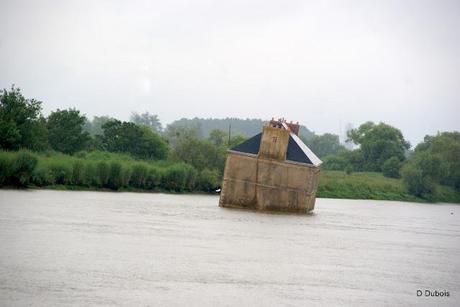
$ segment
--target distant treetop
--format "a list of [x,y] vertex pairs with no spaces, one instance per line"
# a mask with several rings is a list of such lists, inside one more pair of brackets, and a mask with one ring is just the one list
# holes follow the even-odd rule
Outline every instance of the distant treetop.
[[[230,128],[231,135],[241,135],[247,137],[251,137],[261,132],[265,122],[261,119],[253,119],[225,118],[221,119],[213,118],[196,118],[191,119],[182,118],[173,122],[167,126],[166,130],[176,129],[178,127],[197,130],[199,136],[203,138],[208,138],[214,129],[218,129],[227,132]],[[314,133],[304,126],[301,126],[299,134],[305,139],[309,139],[314,136]]]

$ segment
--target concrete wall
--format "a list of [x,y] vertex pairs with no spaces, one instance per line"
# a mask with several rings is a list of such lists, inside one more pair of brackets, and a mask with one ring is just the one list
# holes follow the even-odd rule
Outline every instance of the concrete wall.
[[242,155],[229,152],[227,156],[221,193],[220,198],[220,206],[242,208],[257,209],[256,191],[257,173],[257,156]]
[[[222,192],[220,198],[220,206],[275,211],[279,211],[298,212],[305,213],[314,209],[316,191],[319,180],[320,171],[318,167],[292,162],[284,162],[253,155],[235,152],[229,152],[227,157],[222,188]],[[282,151],[272,150],[270,146],[267,146],[269,155],[276,152],[275,156],[279,157],[278,153]],[[275,129],[281,131],[281,129]]]
[[290,132],[287,130],[272,127],[268,126],[264,126],[259,151],[259,157],[261,158],[272,159],[280,161],[284,161],[286,158],[286,154],[289,140],[289,136]]

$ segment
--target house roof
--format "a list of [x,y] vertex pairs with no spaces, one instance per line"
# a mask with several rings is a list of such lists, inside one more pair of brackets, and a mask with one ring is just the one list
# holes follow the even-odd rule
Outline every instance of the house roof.
[[244,152],[242,153],[258,154],[262,135],[262,133],[259,133],[240,144],[230,149],[233,151]]
[[[286,156],[286,160],[301,163],[319,166],[322,162],[302,141],[298,136],[293,133],[290,133],[287,151]],[[240,144],[230,149],[238,152],[253,154],[258,155],[262,134],[260,133]]]

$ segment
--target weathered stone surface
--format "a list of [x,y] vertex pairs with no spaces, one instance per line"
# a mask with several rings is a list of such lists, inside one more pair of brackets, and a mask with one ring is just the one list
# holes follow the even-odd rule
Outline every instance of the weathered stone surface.
[[263,132],[259,152],[259,157],[268,159],[272,159],[280,161],[284,161],[286,158],[286,153],[289,140],[289,136],[290,132],[287,130],[267,126],[263,128]]

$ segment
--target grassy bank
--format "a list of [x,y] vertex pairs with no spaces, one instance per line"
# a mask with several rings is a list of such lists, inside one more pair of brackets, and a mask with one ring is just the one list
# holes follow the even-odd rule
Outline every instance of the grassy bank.
[[349,175],[342,171],[328,171],[322,170],[320,182],[317,193],[317,197],[328,198],[363,199],[392,200],[416,202],[425,202],[429,201],[436,202],[441,202],[460,203],[460,193],[452,188],[438,185],[437,188],[436,198],[428,200],[419,198],[409,194],[401,179],[387,178],[380,173],[364,172],[356,172]]
[[[72,156],[56,153],[38,154],[27,151],[11,152],[0,151],[0,186],[17,187],[39,187],[56,189],[81,190],[151,191],[157,191],[181,193],[186,192],[211,192],[220,185],[221,179],[219,172],[206,169],[200,172],[188,164],[163,161],[149,161],[137,160],[128,155],[96,151],[87,153],[82,153]],[[327,171],[323,169],[317,193],[318,197],[329,198],[393,200],[419,202],[449,202],[460,203],[460,192],[446,186],[437,186],[437,192],[434,199],[426,200],[410,195],[401,180],[388,178],[379,173],[357,172],[348,175],[341,171]]]
[[190,165],[181,162],[177,163],[162,161],[144,161],[134,159],[128,155],[97,151],[70,156],[58,153],[38,154],[26,151],[14,152],[1,151],[0,156],[0,186],[64,188],[71,189],[100,190],[108,189],[113,190],[138,190],[184,192],[203,191],[211,191],[220,184],[220,176],[218,172],[209,170],[198,171]]

